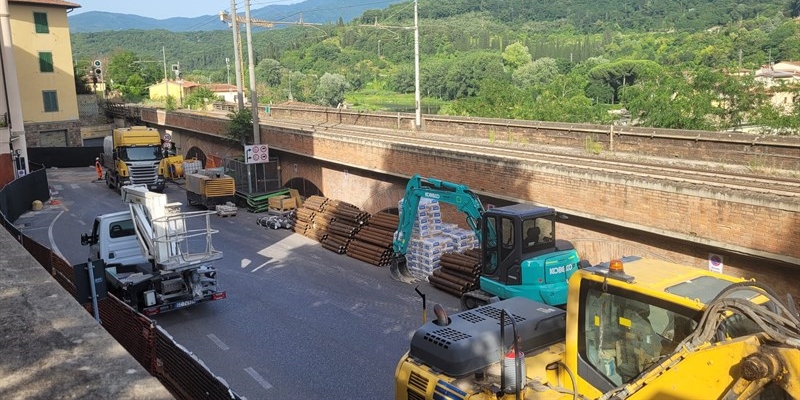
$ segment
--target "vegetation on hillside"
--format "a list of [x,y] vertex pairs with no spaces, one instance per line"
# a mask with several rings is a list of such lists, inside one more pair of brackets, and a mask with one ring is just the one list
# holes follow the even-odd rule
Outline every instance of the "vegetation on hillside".
[[[634,123],[647,126],[689,129],[737,129],[745,125],[765,126],[765,131],[796,132],[800,126],[800,100],[790,109],[778,109],[768,101],[773,92],[784,91],[800,97],[798,85],[767,88],[753,79],[755,69],[775,61],[800,61],[800,23],[794,18],[800,14],[800,0],[775,0],[745,4],[732,0],[672,0],[668,1],[612,0],[574,0],[563,2],[536,0],[453,0],[445,2],[420,0],[420,89],[423,101],[441,104],[440,112],[459,115],[555,121],[608,123],[613,119],[608,110],[626,109]],[[335,106],[345,102],[372,109],[365,99],[386,104],[404,101],[412,108],[415,85],[413,18],[412,3],[400,3],[381,10],[370,10],[353,23],[280,29],[253,34],[258,101],[266,103],[292,100]],[[74,56],[79,65],[99,57],[109,59],[106,79],[114,79],[114,88],[132,99],[143,94],[141,88],[164,78],[164,67],[180,62],[183,78],[203,83],[235,81],[231,33],[222,32],[123,31],[72,35]],[[245,86],[249,75],[243,67]],[[168,57],[163,61],[162,45]]]

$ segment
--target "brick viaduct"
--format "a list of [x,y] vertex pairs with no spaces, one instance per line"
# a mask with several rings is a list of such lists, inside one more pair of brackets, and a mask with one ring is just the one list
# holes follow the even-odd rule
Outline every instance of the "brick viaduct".
[[[300,181],[317,188],[326,197],[349,202],[371,213],[395,207],[403,195],[407,178],[415,173],[467,185],[487,203],[501,205],[513,202],[526,202],[551,206],[571,216],[559,226],[559,237],[573,242],[580,253],[594,263],[625,255],[640,255],[660,258],[708,269],[711,254],[722,256],[726,273],[765,281],[779,291],[800,298],[800,209],[797,199],[784,199],[755,194],[723,192],[701,186],[678,186],[654,180],[631,181],[613,176],[517,162],[494,156],[458,153],[445,149],[430,150],[402,144],[371,141],[325,132],[324,124],[360,125],[396,129],[399,136],[412,134],[413,115],[371,114],[324,109],[310,110],[286,106],[271,107],[269,116],[261,114],[260,142],[269,145],[271,155],[278,155],[282,184]],[[426,117],[424,130],[466,136],[558,145],[582,148],[587,137],[607,151],[633,151],[643,155],[661,155],[753,165],[800,171],[800,139],[729,134],[624,129],[617,127],[566,124],[554,132],[533,123]],[[223,138],[229,121],[224,113],[167,112],[145,108],[140,110],[142,123],[170,132],[184,156],[190,149],[226,159],[241,155],[241,146]],[[445,207],[445,220],[462,223],[463,217]],[[303,121],[292,129],[283,123],[271,125],[270,121]],[[309,129],[310,124],[318,124],[319,128]]]

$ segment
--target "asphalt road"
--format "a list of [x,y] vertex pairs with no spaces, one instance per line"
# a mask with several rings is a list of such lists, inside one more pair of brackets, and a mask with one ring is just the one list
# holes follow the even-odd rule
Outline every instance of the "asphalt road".
[[[235,392],[249,399],[298,398],[313,399],[390,399],[394,397],[394,370],[399,359],[407,351],[411,336],[422,321],[422,300],[414,291],[415,286],[392,281],[387,270],[324,249],[315,241],[287,230],[271,230],[255,224],[259,215],[240,209],[236,217],[212,217],[212,227],[220,231],[214,237],[214,247],[223,252],[223,259],[216,264],[220,284],[227,292],[228,299],[195,306],[158,316],[154,319],[179,343],[203,361],[211,371],[226,381]],[[80,245],[80,234],[90,231],[94,215],[126,209],[117,192],[98,182],[93,167],[47,170],[54,204],[47,204],[43,211],[25,213],[17,222],[25,234],[55,250],[73,265],[86,261],[88,249]],[[458,299],[423,282],[418,287],[427,296],[430,317],[434,303],[442,304],[451,314],[457,311]],[[178,184],[169,184],[166,192],[170,201],[186,203],[185,192]]]

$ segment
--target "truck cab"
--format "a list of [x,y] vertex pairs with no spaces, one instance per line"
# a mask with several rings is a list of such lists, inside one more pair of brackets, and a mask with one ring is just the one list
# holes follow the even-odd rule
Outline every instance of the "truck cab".
[[[96,216],[94,221],[92,231],[81,236],[81,245],[89,245],[89,261],[103,260],[108,265],[114,264],[129,265],[143,264],[148,262],[143,254],[137,238],[130,212],[124,211]],[[102,237],[108,240],[98,240]]]

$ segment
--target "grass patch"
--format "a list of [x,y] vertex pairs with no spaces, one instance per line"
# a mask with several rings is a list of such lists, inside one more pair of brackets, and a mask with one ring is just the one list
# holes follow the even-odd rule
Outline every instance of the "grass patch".
[[602,148],[602,144],[598,142],[591,136],[587,136],[584,140],[584,149],[586,153],[597,155],[601,154]]

